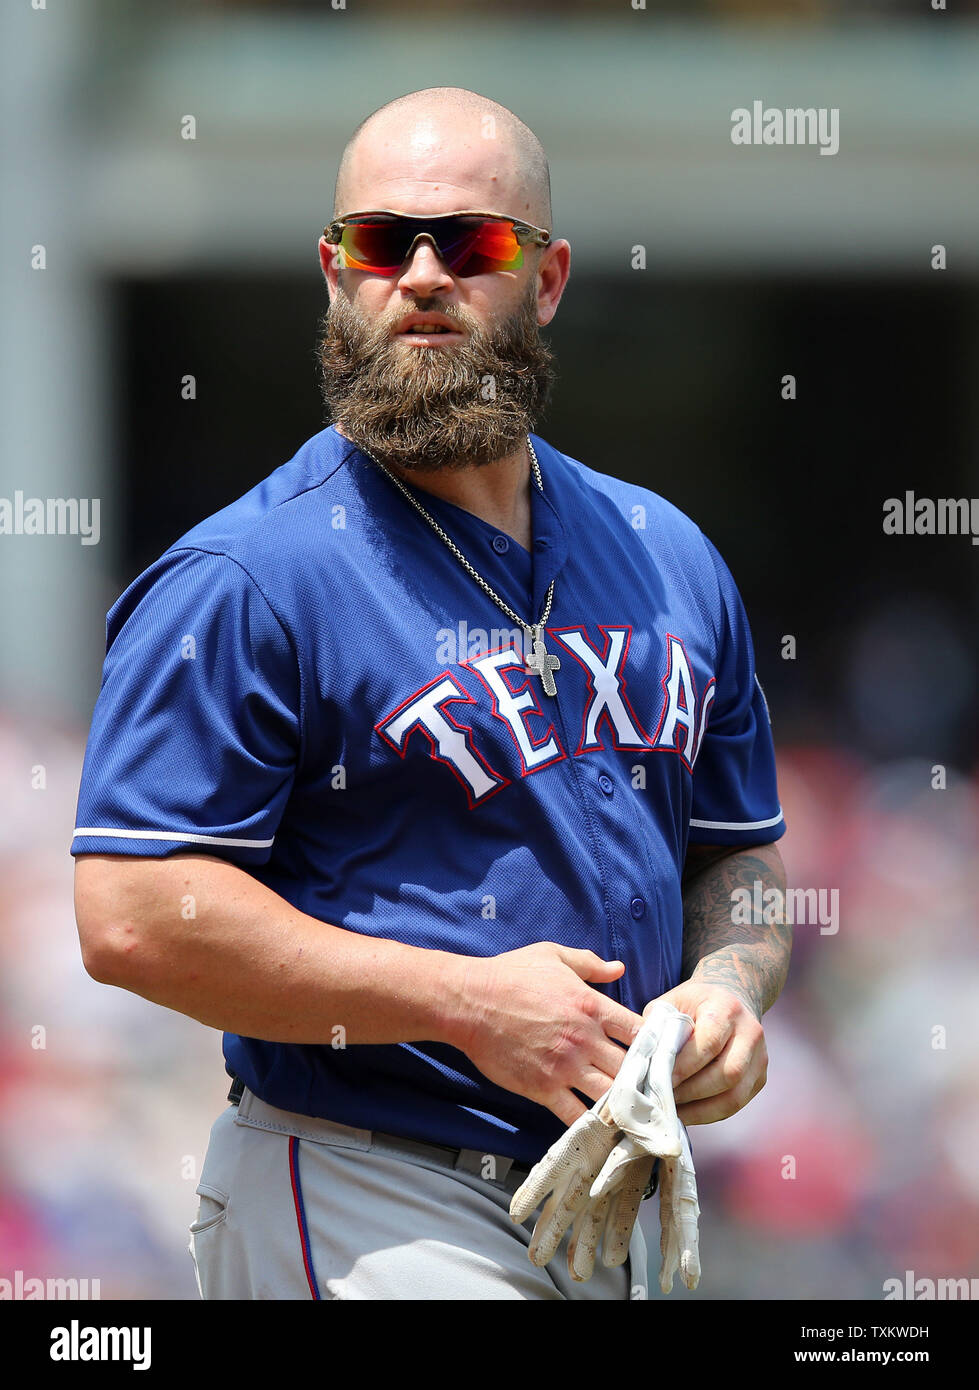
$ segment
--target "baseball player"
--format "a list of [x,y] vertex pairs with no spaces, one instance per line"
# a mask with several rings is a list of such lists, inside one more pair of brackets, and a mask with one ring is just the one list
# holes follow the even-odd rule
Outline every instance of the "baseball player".
[[[613,1091],[625,1058],[655,1024],[658,1051],[642,1053],[640,1072],[672,1079],[675,1123],[686,1127],[733,1115],[764,1085],[767,1058],[760,1019],[783,985],[790,943],[781,924],[732,925],[732,889],[784,881],[775,840],[783,833],[770,728],[744,609],[724,561],[695,525],[661,497],[569,458],[533,431],[554,371],[538,330],[553,319],[569,276],[570,246],[552,235],[547,164],[537,138],[507,108],[460,88],[414,92],[376,111],[355,132],[339,166],[334,216],[318,245],[330,303],[320,347],[324,397],[335,420],[257,487],[183,536],[123,593],[108,615],[106,660],[82,775],[75,835],[77,920],[88,973],[223,1030],[230,1103],[212,1127],[190,1244],[204,1299],[623,1299],[646,1296],[646,1252],[634,1207],[619,1210],[618,1257],[569,1266],[566,1222],[544,1262],[533,1204],[552,1179],[544,1155]],[[615,1114],[649,1113],[649,1083],[638,1081]],[[638,1155],[613,1126],[614,1166]],[[663,1017],[685,1020],[664,1055]]]

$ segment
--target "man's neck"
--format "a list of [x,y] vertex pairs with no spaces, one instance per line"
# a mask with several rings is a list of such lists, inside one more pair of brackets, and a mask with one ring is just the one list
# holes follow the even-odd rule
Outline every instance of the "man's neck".
[[[416,488],[441,498],[475,515],[506,534],[527,550],[531,550],[532,538],[529,450],[523,442],[509,455],[482,466],[422,471],[388,464],[393,473]],[[344,434],[338,425],[337,433]]]

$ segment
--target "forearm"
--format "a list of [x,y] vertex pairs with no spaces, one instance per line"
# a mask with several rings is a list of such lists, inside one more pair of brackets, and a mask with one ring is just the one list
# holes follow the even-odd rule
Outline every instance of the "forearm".
[[377,1044],[423,1040],[453,1042],[463,1025],[466,958],[351,932],[304,914],[238,867],[210,856],[187,854],[160,860],[114,858],[110,874],[100,857],[79,857],[76,867],[76,911],[87,970],[104,983],[115,984],[220,1030],[271,1041],[299,1044]]
[[[785,982],[791,951],[792,928],[784,921],[785,870],[777,847],[772,844],[724,855],[691,874],[684,882],[683,978],[720,985],[739,995],[759,1020],[777,998]],[[742,922],[736,910],[735,890],[746,889],[753,899],[755,882],[762,882],[762,893],[771,888],[779,889],[781,910],[764,914],[775,920]]]

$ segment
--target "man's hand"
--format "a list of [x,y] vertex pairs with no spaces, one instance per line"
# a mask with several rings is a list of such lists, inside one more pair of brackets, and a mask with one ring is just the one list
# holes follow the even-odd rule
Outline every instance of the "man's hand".
[[532,1264],[545,1265],[553,1256],[566,1230],[574,1222],[567,1254],[570,1273],[578,1281],[590,1279],[599,1247],[606,1267],[617,1267],[628,1258],[631,1237],[642,1196],[658,1156],[662,1170],[661,1187],[662,1253],[661,1284],[665,1293],[672,1285],[674,1272],[679,1267],[689,1288],[695,1287],[699,1276],[696,1181],[689,1145],[676,1113],[671,1076],[678,1051],[692,1032],[692,1020],[664,1001],[658,1001],[625,1056],[613,1087],[549,1149],[514,1195],[509,1210],[514,1221],[523,1223],[541,1206],[528,1251]]
[[737,1113],[763,1088],[767,1077],[767,1049],[760,1019],[778,997],[786,979],[793,933],[782,912],[746,922],[737,920],[731,909],[737,892],[752,895],[758,882],[785,895],[785,870],[776,844],[753,847],[689,846],[683,878],[684,927],[681,972],[685,981],[662,997],[695,1019],[695,1033],[677,1058],[674,1074],[679,1119],[686,1125],[712,1123]]
[[[674,1090],[678,1119],[685,1125],[713,1123],[735,1114],[761,1090],[767,1079],[768,1056],[762,1025],[744,998],[727,987],[689,979],[660,997],[694,1020],[694,1033],[678,1055],[673,1072]],[[657,1001],[652,1001],[643,1012],[648,1015]]]
[[466,963],[456,987],[461,993],[460,1022],[453,1042],[488,1079],[549,1109],[568,1126],[588,1110],[574,1093],[575,1089],[596,1101],[610,1088],[624,1057],[623,1046],[630,1046],[642,1023],[640,1016],[591,987],[589,982],[605,984],[622,976],[624,963],[604,961],[594,953],[544,941],[493,957],[458,958]]

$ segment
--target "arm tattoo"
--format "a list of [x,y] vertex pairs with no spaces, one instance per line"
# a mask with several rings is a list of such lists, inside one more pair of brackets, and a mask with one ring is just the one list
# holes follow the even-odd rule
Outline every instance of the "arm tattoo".
[[[785,870],[775,844],[739,850],[691,846],[686,860],[683,884],[684,921],[682,962],[683,978],[721,985],[738,994],[758,1018],[775,1002],[786,980],[793,932],[785,920]],[[736,889],[747,890],[751,902],[755,882],[761,880],[763,894],[774,887],[781,892],[779,911],[766,910],[761,921],[753,914],[735,913],[736,899],[732,896]]]

